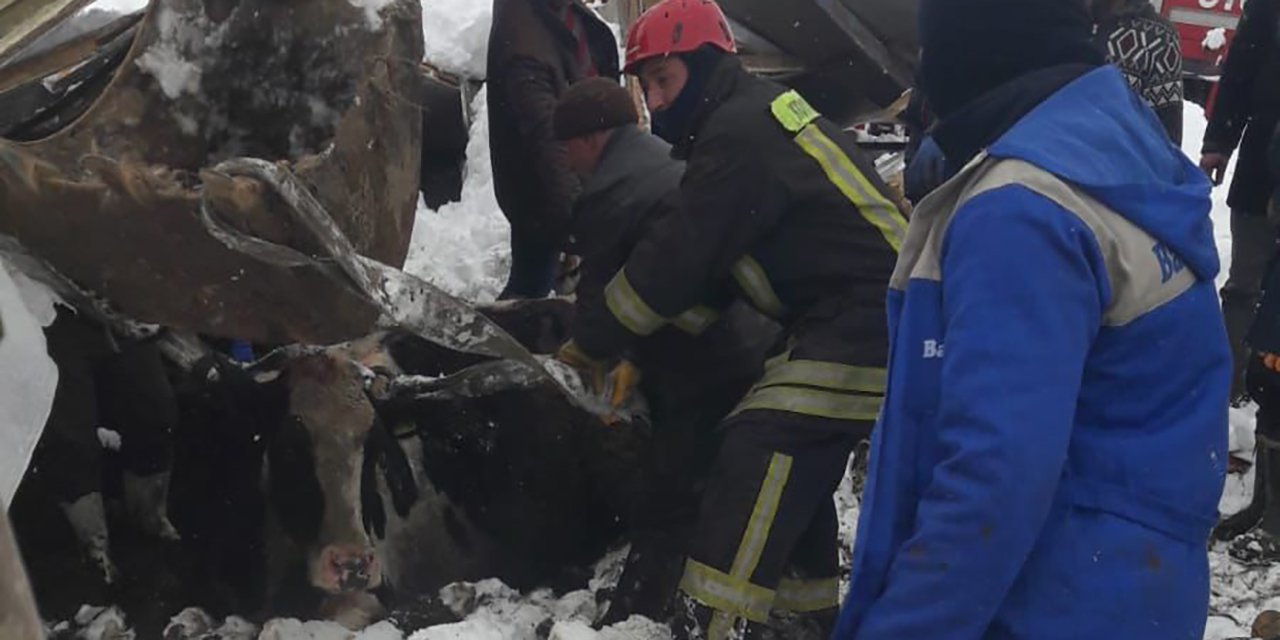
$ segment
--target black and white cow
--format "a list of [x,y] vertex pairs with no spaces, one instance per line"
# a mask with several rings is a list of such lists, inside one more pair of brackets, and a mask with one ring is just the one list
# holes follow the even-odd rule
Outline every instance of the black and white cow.
[[[385,332],[336,348],[281,350],[247,369],[215,357],[196,368],[182,395],[184,418],[174,477],[174,522],[200,558],[206,558],[204,573],[226,593],[225,609],[326,616],[356,627],[378,614],[376,594],[406,597],[433,593],[450,582],[499,576],[517,588],[546,584],[565,568],[592,562],[617,532],[616,518],[587,476],[598,454],[589,435],[601,428],[597,418],[577,408],[550,381],[507,363],[449,351],[404,332]],[[565,324],[563,303],[551,301],[534,305],[504,305],[488,311],[526,343],[546,350],[556,344]]]

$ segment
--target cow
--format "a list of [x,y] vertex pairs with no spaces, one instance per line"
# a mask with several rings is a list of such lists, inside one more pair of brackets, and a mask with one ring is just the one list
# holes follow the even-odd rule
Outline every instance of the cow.
[[[385,604],[433,593],[448,583],[496,576],[519,588],[574,581],[585,575],[564,567],[582,567],[598,558],[619,533],[616,513],[588,478],[599,457],[590,434],[602,428],[598,418],[573,404],[550,379],[519,364],[451,351],[403,331],[383,331],[353,342],[322,349],[294,347],[279,350],[247,368],[213,354],[193,369],[180,394],[183,416],[175,457],[173,521],[196,556],[208,559],[203,574],[224,595],[221,610],[326,617],[356,628],[381,615]],[[548,301],[532,304],[504,304],[485,310],[525,343],[542,352],[554,348],[567,326],[566,302]]]

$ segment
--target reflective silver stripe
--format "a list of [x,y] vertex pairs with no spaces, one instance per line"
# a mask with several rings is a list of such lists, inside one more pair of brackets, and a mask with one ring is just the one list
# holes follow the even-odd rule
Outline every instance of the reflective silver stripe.
[[683,331],[693,335],[700,335],[719,318],[719,313],[709,307],[697,306],[683,313],[672,320],[672,324]]
[[785,313],[785,308],[772,286],[762,266],[752,256],[748,255],[743,257],[733,266],[732,271],[734,278],[757,309],[774,318],[781,318]]
[[605,299],[607,307],[619,322],[635,335],[648,336],[660,329],[667,321],[655,312],[637,293],[628,280],[624,269],[619,271],[605,288]]
[[691,559],[686,562],[685,570],[680,585],[681,590],[706,605],[715,609],[759,622],[766,622],[774,600],[774,591],[752,584],[748,580],[731,576]]
[[731,415],[736,415],[749,410],[772,410],[840,420],[873,421],[878,418],[883,398],[875,397],[850,395],[824,390],[785,386],[773,386],[752,390]]
[[799,385],[844,391],[851,391],[884,395],[887,382],[887,371],[882,368],[860,367],[838,363],[806,360],[775,359],[766,364],[766,370],[756,389],[777,385]]
[[807,613],[831,609],[839,607],[837,578],[832,577],[827,579],[807,580],[783,578],[779,585],[773,610],[795,613]]
[[881,194],[840,148],[814,124],[808,124],[795,138],[796,142],[821,165],[829,180],[851,201],[866,220],[878,229],[895,252],[899,252],[906,235],[908,222],[896,206]]

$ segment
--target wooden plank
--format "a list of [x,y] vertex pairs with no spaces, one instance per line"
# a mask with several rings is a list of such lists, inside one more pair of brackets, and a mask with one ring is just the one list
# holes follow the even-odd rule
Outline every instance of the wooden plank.
[[144,14],[137,13],[117,19],[98,29],[81,35],[40,54],[25,58],[8,65],[0,66],[0,93],[22,84],[49,76],[92,58],[99,50],[138,22]]
[[11,0],[8,5],[0,6],[0,63],[9,58],[22,48],[55,26],[81,9],[91,4],[93,0]]

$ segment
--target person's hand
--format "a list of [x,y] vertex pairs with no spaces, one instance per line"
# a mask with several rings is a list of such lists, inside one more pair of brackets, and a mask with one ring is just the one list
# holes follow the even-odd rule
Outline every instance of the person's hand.
[[1260,356],[1264,365],[1270,370],[1274,372],[1280,373],[1280,355],[1265,353],[1261,353]]
[[590,393],[599,395],[605,387],[607,370],[605,361],[596,359],[582,351],[575,341],[571,340],[562,345],[555,355],[557,360],[573,368],[581,373]]
[[608,377],[610,390],[609,397],[610,415],[603,419],[605,424],[611,426],[619,421],[617,414],[618,410],[627,403],[638,386],[642,377],[639,369],[630,361],[623,359],[613,368]]
[[1229,154],[1218,153],[1214,152],[1203,153],[1199,164],[1201,168],[1211,180],[1215,186],[1223,183],[1230,158]]

